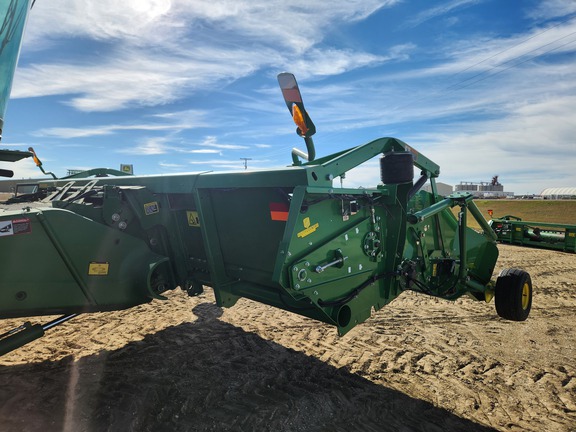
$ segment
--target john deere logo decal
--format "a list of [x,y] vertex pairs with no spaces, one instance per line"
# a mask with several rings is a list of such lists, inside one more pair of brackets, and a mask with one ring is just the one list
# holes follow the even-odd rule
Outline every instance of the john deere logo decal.
[[309,217],[307,217],[303,219],[304,230],[299,232],[297,235],[298,238],[303,238],[311,234],[317,230],[319,226],[319,223],[314,223],[316,224],[312,225]]

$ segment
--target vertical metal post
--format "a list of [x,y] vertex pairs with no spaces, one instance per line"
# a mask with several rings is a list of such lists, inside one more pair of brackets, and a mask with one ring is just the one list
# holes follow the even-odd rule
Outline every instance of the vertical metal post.
[[466,203],[461,205],[461,209],[458,215],[458,225],[459,247],[459,253],[460,265],[459,269],[458,278],[461,282],[465,276],[465,272],[467,268],[467,251],[466,238],[467,216],[467,208]]

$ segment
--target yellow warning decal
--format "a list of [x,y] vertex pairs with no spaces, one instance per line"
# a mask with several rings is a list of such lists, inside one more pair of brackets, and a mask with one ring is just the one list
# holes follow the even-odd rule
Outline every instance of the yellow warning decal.
[[571,232],[567,235],[570,237],[576,237],[576,233],[573,233]]
[[90,262],[89,264],[88,275],[97,276],[103,276],[108,275],[109,269],[109,263],[107,262],[101,263],[103,262]]
[[186,211],[187,215],[188,225],[192,227],[200,227],[200,223],[199,216],[197,211]]
[[304,230],[299,232],[297,235],[298,238],[303,238],[313,233],[318,229],[319,225],[319,223],[312,225],[309,217],[307,217],[303,219]]
[[144,206],[144,212],[146,216],[151,215],[157,213],[159,213],[159,207],[158,202],[152,202],[148,203],[145,203]]

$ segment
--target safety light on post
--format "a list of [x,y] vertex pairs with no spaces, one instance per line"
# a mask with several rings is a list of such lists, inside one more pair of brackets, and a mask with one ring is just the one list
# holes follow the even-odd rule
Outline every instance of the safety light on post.
[[51,175],[54,179],[58,179],[57,178],[52,172],[46,172],[42,166],[42,163],[36,154],[33,148],[29,146],[28,151],[32,153],[33,160],[37,167],[41,170],[43,174],[47,175]]
[[42,163],[37,156],[33,148],[31,147],[29,147],[28,150],[29,151],[32,153],[33,160],[37,167],[41,167],[42,165]]
[[295,165],[300,165],[301,163],[298,158],[301,157],[309,162],[315,160],[315,149],[311,136],[315,134],[316,130],[315,126],[308,115],[304,106],[299,88],[294,75],[290,73],[280,73],[277,78],[286,104],[292,116],[293,120],[297,127],[297,134],[302,137],[305,141],[307,149],[307,154],[297,149],[293,149],[292,153],[292,157]]

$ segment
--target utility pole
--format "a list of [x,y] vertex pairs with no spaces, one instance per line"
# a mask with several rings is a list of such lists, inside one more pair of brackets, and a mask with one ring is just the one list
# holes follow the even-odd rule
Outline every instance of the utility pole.
[[244,161],[244,167],[246,171],[247,169],[247,164],[248,160],[253,160],[250,158],[239,158]]

